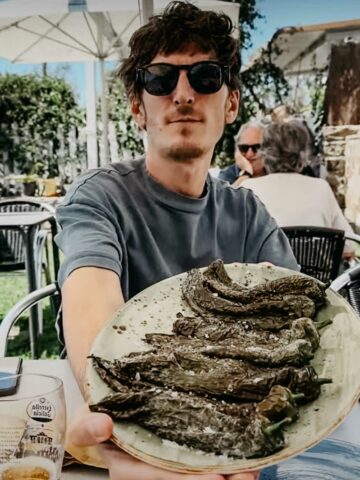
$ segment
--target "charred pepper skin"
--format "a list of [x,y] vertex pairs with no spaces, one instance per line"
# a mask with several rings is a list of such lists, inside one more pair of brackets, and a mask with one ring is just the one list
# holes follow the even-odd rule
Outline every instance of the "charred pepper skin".
[[205,339],[193,338],[162,334],[146,334],[145,339],[151,346],[160,352],[164,351],[192,352],[218,358],[240,359],[245,360],[255,365],[276,367],[287,365],[302,366],[308,364],[313,357],[313,350],[310,342],[303,339],[296,339],[286,344],[282,343],[278,345],[268,344],[265,343],[258,345],[251,343],[246,344],[232,338],[223,340],[220,342],[211,342]]
[[328,286],[313,278],[301,275],[293,275],[265,282],[251,288],[243,287],[230,279],[221,260],[216,260],[203,272],[204,284],[214,292],[225,298],[239,301],[242,303],[250,303],[258,301],[258,299],[274,295],[305,295],[314,301],[317,306],[321,306],[326,304],[327,300],[325,291]]
[[294,340],[306,340],[311,343],[312,353],[316,351],[320,343],[320,335],[313,321],[309,318],[304,317],[291,321],[290,327],[276,332],[252,329],[240,322],[234,320],[225,322],[220,318],[186,317],[178,312],[177,319],[173,325],[173,331],[175,335],[204,339],[210,342],[216,342],[220,345],[223,340],[236,339],[242,347],[247,346],[267,346],[269,349],[274,348],[285,347]]
[[230,300],[219,295],[211,291],[205,284],[203,274],[197,269],[193,269],[188,274],[182,285],[182,291],[183,297],[193,310],[201,314],[205,314],[209,312],[216,313],[220,315],[231,315],[236,317],[272,314],[275,314],[291,318],[308,317],[312,318],[316,312],[315,303],[308,297],[304,295],[288,294],[272,294],[251,303],[242,303],[238,300]]
[[[107,413],[116,421],[132,421],[150,430],[162,438],[193,448],[212,453],[230,456],[236,458],[250,458],[269,455],[284,447],[284,438],[281,428],[274,428],[273,418],[285,420],[284,424],[290,423],[297,418],[298,412],[289,392],[281,387],[272,390],[266,398],[266,405],[253,403],[237,405],[233,404],[223,404],[212,400],[181,392],[177,392],[167,389],[144,385],[139,383],[131,388],[124,385],[114,394],[108,396],[96,404],[90,405],[92,411]],[[96,361],[96,369],[102,369]]]
[[312,367],[295,368],[291,367],[273,368],[269,369],[256,367],[243,361],[227,359],[219,359],[215,361],[200,354],[172,353],[168,351],[162,354],[151,352],[124,357],[111,363],[94,356],[94,365],[99,374],[115,392],[117,388],[114,379],[122,384],[133,385],[140,380],[149,385],[156,385],[180,391],[191,392],[197,395],[212,397],[233,402],[253,401],[258,402],[264,398],[276,384],[289,388],[293,393],[303,393],[301,404],[315,399],[319,396],[321,389],[321,384],[315,371]]
[[271,389],[269,395],[264,398],[257,406],[257,411],[270,420],[276,422],[282,421],[285,418],[289,418],[293,421],[298,420],[299,412],[297,402],[303,399],[303,394],[293,395],[289,389],[278,385],[273,386]]
[[[247,315],[243,317],[236,317],[228,315],[224,315],[211,312],[199,312],[195,311],[194,314],[198,313],[197,318],[201,318],[205,321],[211,323],[217,320],[222,322],[225,324],[230,326],[237,323],[243,327],[246,331],[259,330],[278,332],[283,329],[290,329],[294,319],[289,317],[290,316],[274,315],[267,314],[255,316]],[[184,336],[191,336],[191,333],[185,333]],[[177,312],[177,319],[182,314]]]

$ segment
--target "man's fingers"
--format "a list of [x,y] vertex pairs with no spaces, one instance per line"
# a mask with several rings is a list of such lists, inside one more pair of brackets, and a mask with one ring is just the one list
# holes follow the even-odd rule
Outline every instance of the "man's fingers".
[[69,425],[68,432],[68,437],[71,443],[77,446],[87,446],[96,445],[107,440],[111,437],[113,427],[113,423],[111,419],[108,415],[101,413],[87,413],[75,420]]
[[107,444],[100,447],[101,453],[109,469],[110,477],[111,480],[118,480],[122,479],[131,480],[213,480],[225,480],[224,476],[216,474],[185,474],[168,471],[152,466],[137,459],[129,455],[125,452],[112,445]]
[[[111,444],[102,444],[99,448],[103,459],[109,469],[111,480],[117,480],[124,477],[124,472],[126,472],[126,480],[136,480],[140,479],[145,480],[201,480],[229,480],[258,480],[258,472],[253,472],[231,475],[225,477],[221,475],[213,474],[196,475],[176,473],[160,469],[147,464],[129,455],[122,450]],[[110,417],[106,414],[90,412],[84,408],[68,427],[68,440],[74,445],[78,447],[82,447],[98,445],[105,441],[109,440],[112,434],[113,427],[113,423]]]
[[260,476],[260,472],[254,471],[255,472],[250,472],[238,474],[230,475],[225,478],[228,480],[259,480]]

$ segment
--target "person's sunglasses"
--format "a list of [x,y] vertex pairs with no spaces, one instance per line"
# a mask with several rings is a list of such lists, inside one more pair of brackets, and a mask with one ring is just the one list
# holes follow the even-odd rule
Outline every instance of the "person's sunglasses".
[[186,70],[188,80],[192,88],[199,94],[211,94],[220,90],[224,82],[230,84],[230,70],[229,66],[224,66],[214,61],[203,61],[188,65],[176,65],[164,63],[155,63],[136,69],[136,81],[139,87],[145,89],[149,94],[157,96],[165,96],[171,94],[176,88],[179,77],[180,70]]
[[237,144],[239,151],[243,154],[247,153],[250,148],[255,154],[256,154],[260,148],[262,146],[259,144]]

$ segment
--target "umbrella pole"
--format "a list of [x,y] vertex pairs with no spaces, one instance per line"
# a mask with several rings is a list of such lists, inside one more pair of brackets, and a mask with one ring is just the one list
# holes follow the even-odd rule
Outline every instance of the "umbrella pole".
[[96,113],[96,99],[95,76],[95,62],[91,61],[86,62],[86,114],[87,134],[86,138],[87,148],[87,168],[89,169],[99,167],[98,160],[97,128]]
[[108,113],[107,90],[107,83],[105,69],[105,62],[103,58],[99,58],[100,66],[101,90],[101,115],[103,132],[102,133],[103,152],[104,154],[101,160],[102,165],[105,165],[110,162],[109,152],[108,133]]
[[154,13],[154,9],[153,0],[141,0],[141,13],[142,11],[141,19],[141,23],[142,25],[146,24],[149,20],[149,19]]

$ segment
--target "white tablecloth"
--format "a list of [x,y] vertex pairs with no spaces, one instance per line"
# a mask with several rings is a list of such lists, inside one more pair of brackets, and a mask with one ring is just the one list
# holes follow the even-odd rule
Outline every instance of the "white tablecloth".
[[[23,369],[24,373],[41,373],[55,375],[63,380],[68,414],[68,418],[71,419],[73,413],[76,409],[83,401],[82,396],[73,375],[67,360],[28,360],[24,362]],[[341,425],[333,433],[330,437],[336,439],[358,444],[360,445],[360,404],[357,404]],[[84,479],[97,480],[109,479],[108,475],[105,471],[98,469],[79,466],[70,466],[63,473],[62,480]]]

